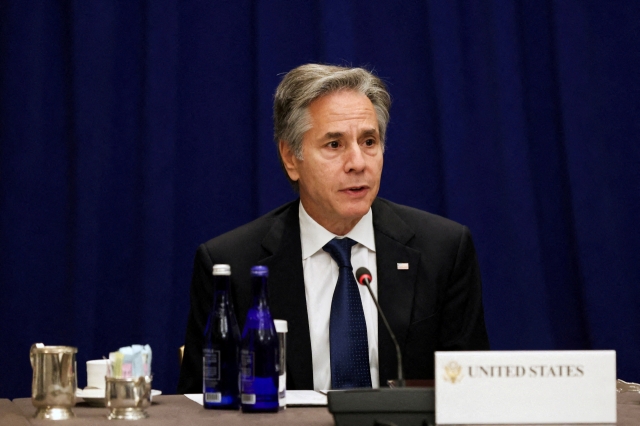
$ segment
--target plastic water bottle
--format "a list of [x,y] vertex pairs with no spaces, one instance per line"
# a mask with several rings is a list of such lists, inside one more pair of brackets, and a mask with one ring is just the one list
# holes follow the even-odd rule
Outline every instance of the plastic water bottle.
[[213,268],[214,294],[212,307],[205,330],[203,350],[203,404],[206,409],[239,409],[239,363],[240,333],[230,297],[230,279],[231,269],[229,265],[223,264],[215,264]]
[[251,270],[251,275],[253,296],[252,305],[248,312],[242,335],[241,354],[241,404],[243,412],[276,412],[279,408],[278,384],[279,380],[279,341],[268,305],[267,283],[268,279],[268,268],[264,266],[254,266]]

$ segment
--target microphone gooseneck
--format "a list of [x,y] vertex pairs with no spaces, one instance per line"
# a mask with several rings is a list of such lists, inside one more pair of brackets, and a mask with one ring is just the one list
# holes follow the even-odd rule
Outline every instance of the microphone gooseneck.
[[370,284],[372,277],[371,273],[366,267],[361,267],[357,269],[355,274],[357,282],[361,285],[365,285],[369,292],[382,319],[395,346],[397,357],[398,381],[398,387],[404,387],[404,382],[402,361],[402,357],[399,345],[393,332],[383,312],[380,307],[377,299],[373,293]]

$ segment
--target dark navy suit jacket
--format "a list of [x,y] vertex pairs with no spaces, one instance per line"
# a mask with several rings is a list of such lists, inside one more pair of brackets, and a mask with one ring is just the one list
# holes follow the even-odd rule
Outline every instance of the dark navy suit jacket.
[[[484,320],[480,272],[470,232],[466,227],[439,216],[377,198],[372,205],[376,250],[379,302],[396,336],[403,355],[405,379],[434,379],[434,351],[449,350],[489,350],[489,343]],[[230,263],[232,275],[232,298],[241,328],[251,302],[250,267],[258,264],[268,266],[270,272],[268,285],[270,308],[273,318],[288,320],[287,353],[287,389],[313,389],[312,357],[303,273],[298,210],[299,200],[284,205],[252,222],[215,238],[200,246],[196,253],[191,288],[191,304],[185,340],[185,349],[177,393],[202,393],[202,348],[203,332],[212,302],[212,266],[216,263]],[[395,348],[381,320],[379,320],[378,342],[379,350],[379,372],[381,386],[397,376]],[[398,263],[408,263],[408,269],[398,269]]]

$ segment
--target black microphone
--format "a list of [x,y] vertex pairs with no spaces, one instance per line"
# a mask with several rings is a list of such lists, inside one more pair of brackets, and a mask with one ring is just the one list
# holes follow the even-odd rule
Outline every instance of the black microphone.
[[381,309],[377,299],[373,293],[370,284],[372,278],[371,273],[366,267],[361,267],[356,270],[355,276],[358,283],[366,286],[374,302],[378,312],[383,321],[390,336],[395,346],[397,357],[397,371],[398,375],[397,380],[397,387],[404,387],[405,382],[404,381],[402,360],[402,356],[400,348],[396,338],[382,310]]
[[336,426],[406,425],[426,425],[430,426],[435,424],[435,395],[434,388],[417,388],[405,387],[405,382],[403,377],[402,358],[399,346],[386,318],[370,288],[371,274],[366,268],[358,268],[356,272],[357,282],[367,287],[396,348],[398,371],[398,384],[400,388],[359,389],[340,390],[328,392],[328,410],[334,417]]

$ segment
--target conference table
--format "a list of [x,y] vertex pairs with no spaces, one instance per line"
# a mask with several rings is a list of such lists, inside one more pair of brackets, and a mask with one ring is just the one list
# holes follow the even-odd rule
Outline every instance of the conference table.
[[[334,424],[333,417],[325,407],[290,407],[278,413],[249,414],[233,411],[205,410],[202,406],[182,395],[161,395],[153,398],[153,403],[147,410],[150,417],[133,423],[153,425],[204,425],[209,426],[217,424],[230,426],[237,425],[292,425],[329,426]],[[130,424],[131,421],[107,419],[108,410],[103,407],[91,407],[80,398],[74,409],[77,418],[63,421],[52,421],[32,418],[35,411],[30,398],[19,398],[12,401],[0,398],[0,426],[16,426],[66,424],[73,425]],[[634,392],[618,393],[617,406],[617,425],[634,426],[640,425],[640,393]]]

